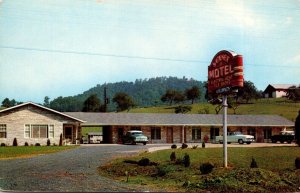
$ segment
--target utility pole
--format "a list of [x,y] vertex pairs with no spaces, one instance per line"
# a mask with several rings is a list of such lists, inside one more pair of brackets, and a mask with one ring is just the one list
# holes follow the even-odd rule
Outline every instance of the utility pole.
[[228,159],[227,156],[227,106],[228,108],[227,99],[227,95],[225,95],[227,94],[223,95],[223,105],[222,103],[223,109],[223,153],[224,163],[224,167],[227,168]]
[[107,112],[107,105],[109,102],[109,100],[107,96],[107,88],[105,85],[104,90],[104,112]]

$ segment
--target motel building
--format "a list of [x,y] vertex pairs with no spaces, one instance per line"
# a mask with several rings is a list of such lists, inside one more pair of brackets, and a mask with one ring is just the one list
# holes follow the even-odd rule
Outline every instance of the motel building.
[[[46,145],[48,138],[51,143],[58,145],[61,137],[64,144],[79,144],[82,136],[81,128],[91,126],[102,126],[102,132],[101,143],[121,143],[122,136],[129,130],[141,130],[149,139],[149,143],[201,143],[206,135],[211,143],[215,143],[215,136],[222,135],[222,128],[223,126],[222,115],[208,114],[173,114],[139,113],[110,113],[88,112],[73,112],[63,113],[31,102],[27,102],[16,106],[5,109],[0,111],[0,143],[4,143],[11,146],[15,137],[21,147],[26,141],[29,145],[39,143],[42,145]],[[294,130],[294,122],[277,115],[228,115],[228,131],[240,131],[244,134],[249,134],[255,137],[256,142],[269,142],[272,135],[278,134],[283,130]]]

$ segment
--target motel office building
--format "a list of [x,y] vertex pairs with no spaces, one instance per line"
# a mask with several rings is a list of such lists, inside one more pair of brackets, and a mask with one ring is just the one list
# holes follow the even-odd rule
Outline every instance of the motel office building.
[[[222,135],[222,115],[206,114],[166,114],[144,113],[108,113],[74,112],[62,113],[54,110],[34,103],[28,102],[9,108],[0,111],[0,143],[4,143],[7,145],[12,145],[13,139],[17,138],[19,145],[24,145],[25,142],[34,145],[35,143],[46,144],[48,139],[53,143],[58,144],[61,136],[64,144],[78,144],[82,136],[81,127],[98,126],[102,126],[102,143],[121,143],[122,136],[129,130],[141,130],[149,139],[149,143],[197,143],[202,142],[206,135],[211,143],[215,143],[215,136]],[[294,122],[277,115],[228,115],[228,131],[240,131],[244,134],[249,134],[254,136],[257,142],[269,142],[272,135],[278,134],[283,130],[293,130],[294,126]]]

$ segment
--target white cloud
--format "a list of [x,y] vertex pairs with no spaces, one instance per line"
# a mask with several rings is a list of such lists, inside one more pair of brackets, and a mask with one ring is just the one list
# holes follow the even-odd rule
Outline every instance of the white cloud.
[[287,63],[291,64],[294,63],[299,63],[300,65],[300,54],[298,54],[292,57],[288,60],[287,59]]

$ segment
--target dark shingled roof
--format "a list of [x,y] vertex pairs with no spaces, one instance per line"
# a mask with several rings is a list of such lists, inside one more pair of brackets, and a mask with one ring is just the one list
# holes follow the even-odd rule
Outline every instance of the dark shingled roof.
[[[134,126],[143,125],[171,125],[184,126],[182,125],[191,126],[195,125],[208,126],[222,126],[223,122],[222,117],[224,115],[206,114],[166,114],[144,113],[103,113],[81,112],[67,112],[66,114],[79,119],[87,121],[81,125],[130,125]],[[294,122],[280,116],[276,115],[228,115],[228,126],[280,126],[289,127],[294,126]]]

